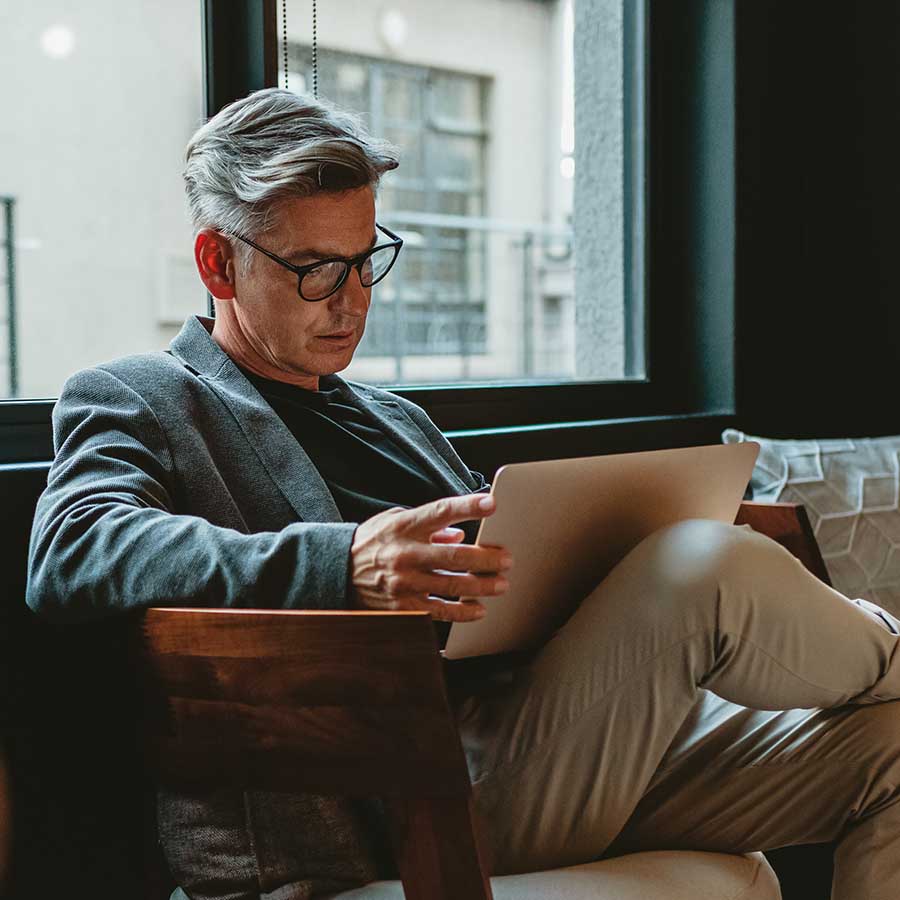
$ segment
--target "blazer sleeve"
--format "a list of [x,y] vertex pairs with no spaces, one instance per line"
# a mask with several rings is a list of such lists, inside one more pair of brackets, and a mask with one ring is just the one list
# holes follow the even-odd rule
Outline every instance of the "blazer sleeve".
[[149,404],[134,390],[105,369],[87,369],[68,380],[53,412],[55,457],[46,488],[38,502],[29,547],[27,602],[33,610],[58,621],[84,621],[152,606],[188,606],[346,609],[351,545],[355,523],[293,523],[279,532],[248,534],[215,525],[202,518],[173,512],[174,464],[163,428]]

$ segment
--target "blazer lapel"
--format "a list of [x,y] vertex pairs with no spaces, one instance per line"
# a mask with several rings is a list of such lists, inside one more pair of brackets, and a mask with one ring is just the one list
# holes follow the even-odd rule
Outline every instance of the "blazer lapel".
[[425,435],[396,401],[363,397],[341,378],[341,386],[345,399],[360,408],[372,418],[384,432],[396,442],[410,457],[414,459],[439,483],[444,485],[451,494],[469,493],[471,489],[453,470],[449,464],[445,464]]
[[[171,352],[200,377],[224,402],[245,434],[248,443],[301,520],[326,522],[342,520],[332,495],[315,466],[284,423],[211,336],[214,319],[195,316],[189,318],[170,346]],[[338,382],[344,399],[364,412],[414,460],[451,494],[469,493],[471,489],[435,449],[427,437],[396,401],[364,396],[339,377]]]
[[172,353],[197,374],[225,403],[243,432],[251,448],[301,520],[339,523],[343,519],[326,484],[308,456],[285,425],[255,388],[243,375],[230,358],[211,338],[212,319],[196,316],[187,320],[182,330],[170,345]]

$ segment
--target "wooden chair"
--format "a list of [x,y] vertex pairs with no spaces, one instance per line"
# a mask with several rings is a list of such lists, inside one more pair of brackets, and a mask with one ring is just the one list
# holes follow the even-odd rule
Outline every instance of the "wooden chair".
[[[465,760],[448,699],[431,619],[426,613],[343,612],[153,608],[144,613],[137,636],[140,679],[147,696],[145,741],[157,778],[168,783],[234,785],[246,788],[383,797],[390,818],[395,858],[407,900],[491,900],[490,867],[479,832]],[[802,508],[792,505],[743,504],[738,520],[777,539],[809,565],[824,568]],[[777,882],[763,861],[774,886],[752,897],[777,897]]]
[[764,503],[745,501],[741,505],[734,524],[749,524],[751,528],[764,534],[781,544],[802,562],[815,575],[826,584],[832,586],[828,573],[805,509],[801,504],[785,503]]

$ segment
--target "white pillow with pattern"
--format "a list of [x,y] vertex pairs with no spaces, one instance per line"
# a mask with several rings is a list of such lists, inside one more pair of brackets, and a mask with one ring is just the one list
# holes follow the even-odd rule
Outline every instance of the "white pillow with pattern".
[[845,439],[779,440],[749,435],[729,428],[721,434],[724,444],[755,440],[762,447],[751,477],[753,501],[802,503],[806,509],[833,585],[847,596],[865,598],[896,614],[900,612],[900,436]]

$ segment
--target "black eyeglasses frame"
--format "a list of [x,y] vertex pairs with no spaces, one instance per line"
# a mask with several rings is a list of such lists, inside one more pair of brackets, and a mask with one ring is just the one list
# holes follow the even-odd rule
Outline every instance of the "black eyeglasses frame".
[[[376,228],[389,237],[391,241],[376,245],[353,257],[333,257],[322,259],[308,265],[296,266],[281,257],[266,249],[250,239],[238,234],[232,236],[252,247],[272,260],[298,276],[298,296],[306,302],[319,302],[333,295],[343,286],[353,268],[357,269],[360,280],[362,276],[362,266],[369,257],[378,251],[392,247],[396,248],[394,257],[390,264],[368,287],[374,286],[387,275],[395,263],[404,242],[399,236],[387,228],[376,222]],[[308,272],[325,264],[339,262],[346,264],[344,274],[332,290],[324,296],[311,299],[302,294],[302,280]]]

